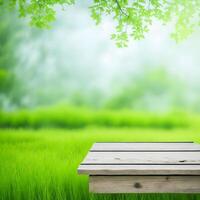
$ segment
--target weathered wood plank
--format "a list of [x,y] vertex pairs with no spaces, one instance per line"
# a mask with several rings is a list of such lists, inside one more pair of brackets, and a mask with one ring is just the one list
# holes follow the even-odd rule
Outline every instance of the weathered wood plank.
[[89,180],[89,184],[90,192],[99,193],[199,193],[200,191],[200,176],[90,176]]
[[79,174],[89,174],[90,177],[89,182],[90,191],[97,193],[165,193],[200,193],[200,145],[189,142],[184,143],[98,143],[94,144],[92,148],[78,169]]
[[78,169],[78,173],[81,174],[100,175],[199,175],[200,177],[200,165],[80,165]]
[[82,164],[134,164],[183,164],[181,165],[188,164],[200,164],[200,152],[89,152]]
[[200,144],[188,142],[184,142],[186,143],[95,143],[92,147],[90,151],[200,151]]

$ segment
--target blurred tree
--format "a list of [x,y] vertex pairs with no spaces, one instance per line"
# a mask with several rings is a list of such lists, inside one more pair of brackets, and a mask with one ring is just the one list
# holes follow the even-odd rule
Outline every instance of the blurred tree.
[[184,85],[178,80],[173,77],[167,72],[165,68],[161,67],[154,68],[142,70],[142,73],[137,75],[136,77],[132,77],[128,83],[128,84],[119,89],[115,96],[110,99],[107,104],[106,107],[114,109],[132,108],[140,110],[161,111],[165,111],[179,107],[181,102],[183,105],[184,97],[182,96],[184,93]]
[[16,75],[17,57],[17,47],[19,40],[20,37],[19,33],[20,27],[16,20],[14,15],[10,13],[6,13],[2,7],[1,6],[0,13],[0,66],[0,108],[12,105],[19,105],[20,103],[20,99],[22,90],[21,90],[20,86],[20,82]]
[[[127,44],[129,37],[133,37],[135,39],[139,39],[143,38],[145,33],[148,31],[153,19],[156,19],[160,21],[165,24],[170,21],[175,23],[175,30],[172,34],[172,36],[177,42],[185,38],[193,32],[199,26],[200,6],[200,0],[139,0],[135,1],[129,0],[94,0],[90,7],[91,13],[92,18],[96,21],[97,25],[101,20],[102,16],[107,15],[112,16],[116,23],[116,33],[112,35],[112,38],[116,40],[116,44],[120,47],[127,46]],[[9,8],[17,8],[19,13],[19,17],[30,17],[30,24],[36,26],[40,28],[49,28],[51,22],[55,20],[56,11],[54,7],[58,4],[62,5],[63,10],[65,5],[71,5],[75,3],[75,0],[0,0],[0,4],[5,5]]]
[[76,106],[82,106],[96,108],[100,108],[104,105],[105,97],[99,89],[95,88],[89,90],[84,92],[80,90],[74,92],[68,99],[69,103]]

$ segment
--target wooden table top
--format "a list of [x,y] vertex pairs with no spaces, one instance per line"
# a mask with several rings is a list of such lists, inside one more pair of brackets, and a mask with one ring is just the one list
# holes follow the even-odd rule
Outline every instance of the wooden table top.
[[156,143],[152,142],[129,142],[127,143],[95,143],[92,147],[83,161],[79,166],[78,171],[80,174],[97,175],[200,175],[200,144],[195,143],[191,142],[160,142]]

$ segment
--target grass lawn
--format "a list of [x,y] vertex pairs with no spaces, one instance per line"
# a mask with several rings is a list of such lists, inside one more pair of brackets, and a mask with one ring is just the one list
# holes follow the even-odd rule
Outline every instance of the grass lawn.
[[49,199],[54,200],[82,200],[86,199],[99,200],[109,200],[113,199],[124,200],[128,199],[141,200],[167,200],[171,199],[184,200],[200,200],[200,195],[178,194],[134,194],[100,195],[88,193],[88,181],[86,176],[77,174],[77,168],[89,149],[93,142],[100,141],[189,141],[193,141],[200,142],[200,131],[175,129],[170,130],[154,129],[106,129],[89,128],[78,130],[64,130],[54,129],[28,130],[0,129],[0,199],[3,200],[45,200]]

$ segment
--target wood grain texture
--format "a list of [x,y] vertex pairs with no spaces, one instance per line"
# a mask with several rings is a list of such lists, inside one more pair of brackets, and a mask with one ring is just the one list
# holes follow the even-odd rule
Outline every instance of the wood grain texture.
[[199,175],[200,177],[200,165],[80,165],[78,169],[78,173],[81,174],[100,175]]
[[189,164],[200,164],[200,152],[89,152],[82,164],[103,164],[101,165],[110,164],[160,164],[182,164],[180,165]]
[[90,176],[89,180],[89,184],[90,192],[99,193],[200,193],[200,176]]
[[89,187],[91,192],[100,193],[200,193],[200,145],[190,142],[186,142],[182,143],[177,143],[95,143],[86,157],[77,170],[81,174],[87,174],[90,176],[89,181]]
[[200,151],[200,145],[196,143],[187,142],[179,143],[153,143],[149,142],[151,143],[95,143],[92,147],[90,151],[99,151],[103,152],[110,151],[148,151],[171,151]]

